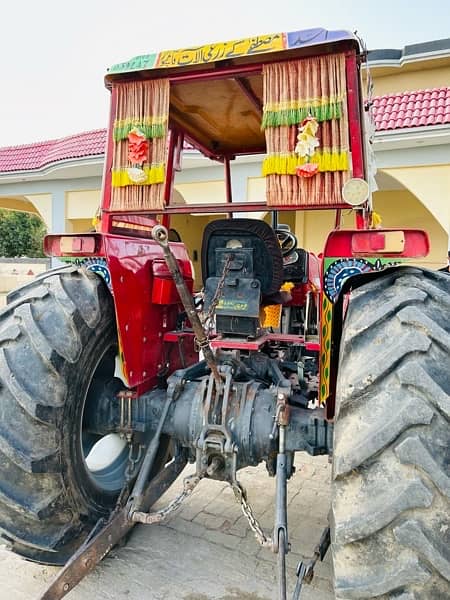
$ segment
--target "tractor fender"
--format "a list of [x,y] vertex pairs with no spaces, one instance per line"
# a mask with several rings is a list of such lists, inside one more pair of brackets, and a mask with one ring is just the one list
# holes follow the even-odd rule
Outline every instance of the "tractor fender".
[[335,397],[339,358],[343,326],[348,302],[348,293],[372,281],[386,277],[395,272],[406,269],[415,271],[419,274],[423,270],[407,264],[388,266],[385,268],[352,275],[345,279],[339,292],[336,296],[332,308],[332,312],[330,328],[331,332],[330,336],[332,341],[330,350],[329,369],[328,395],[326,399],[326,406],[327,418],[331,420],[334,419],[335,409]]

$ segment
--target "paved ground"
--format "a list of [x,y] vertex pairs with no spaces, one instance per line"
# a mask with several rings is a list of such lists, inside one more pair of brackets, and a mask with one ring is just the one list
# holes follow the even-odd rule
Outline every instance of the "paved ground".
[[[139,526],[135,528],[127,546],[115,550],[79,586],[65,597],[69,600],[273,600],[276,596],[274,558],[269,551],[258,546],[229,488],[218,482],[203,480],[180,511],[163,526]],[[313,458],[299,453],[296,461],[297,471],[288,487],[290,530],[292,551],[288,556],[290,598],[294,587],[295,566],[302,557],[310,555],[325,525],[329,506],[329,484],[330,468],[326,457]],[[0,546],[0,598],[7,600],[35,600],[58,570],[29,563],[19,558]],[[248,490],[249,499],[263,526],[270,531],[273,521],[273,500],[274,480],[267,477],[264,466],[242,470],[239,478]],[[302,592],[302,600],[332,600],[330,554],[318,565],[313,583]],[[158,504],[163,506],[181,487],[181,477]]]

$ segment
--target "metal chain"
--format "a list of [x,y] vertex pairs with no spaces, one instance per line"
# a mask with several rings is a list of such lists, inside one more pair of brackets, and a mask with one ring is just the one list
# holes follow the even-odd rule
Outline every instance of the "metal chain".
[[247,499],[247,493],[241,484],[237,480],[234,483],[230,484],[237,500],[241,507],[241,509],[247,520],[251,529],[255,535],[256,539],[261,546],[273,550],[273,543],[272,539],[268,538],[262,528],[254,514],[252,508]]
[[200,479],[196,474],[184,477],[183,484],[183,491],[166,506],[160,510],[148,513],[136,511],[132,513],[132,521],[148,524],[152,524],[159,523],[168,518],[173,513],[179,509],[181,505],[191,494],[200,481]]
[[215,292],[207,313],[202,320],[202,324],[204,328],[208,331],[210,331],[212,327],[212,320],[224,286],[226,277],[230,269],[230,266],[233,259],[232,254],[228,254],[225,262],[224,267]]
[[116,501],[115,509],[111,515],[115,514],[121,510],[125,505],[128,499],[129,495],[131,491],[132,477],[137,463],[141,460],[142,456],[143,449],[142,445],[139,445],[138,454],[135,460],[133,456],[133,443],[131,437],[127,442],[129,446],[129,450],[127,463],[124,474],[125,478],[124,484],[120,493]]

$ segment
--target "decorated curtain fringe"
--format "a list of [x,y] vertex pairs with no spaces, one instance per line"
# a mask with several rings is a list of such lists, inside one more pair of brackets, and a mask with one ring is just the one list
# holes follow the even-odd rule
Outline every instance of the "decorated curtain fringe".
[[332,119],[339,119],[342,115],[342,101],[330,102],[319,105],[310,104],[306,103],[305,107],[291,108],[269,108],[265,107],[262,122],[262,129],[269,127],[289,126],[297,124],[310,115],[315,118],[320,122]]
[[142,210],[155,212],[163,210],[164,206],[164,183],[159,184],[147,185],[138,185],[119,187],[113,187],[112,191],[111,210],[120,211]]
[[131,185],[145,185],[163,183],[165,176],[165,168],[163,164],[161,165],[144,166],[143,170],[147,177],[147,179],[140,183],[136,183],[131,180],[127,169],[112,170],[112,187],[121,187]]
[[294,153],[286,155],[274,154],[270,155],[264,159],[262,169],[263,176],[275,174],[282,175],[295,175],[296,171],[296,167],[309,162],[318,164],[320,172],[331,171],[329,172],[340,171],[346,171],[349,167],[349,158],[347,152],[322,152],[315,152],[309,160],[305,157],[301,157]]
[[344,184],[350,177],[349,171],[337,171],[335,172],[322,172],[311,178],[305,178],[289,175],[279,175],[275,174],[266,176],[266,196],[268,206],[276,207],[277,206],[335,206],[343,203],[342,195],[341,191]]
[[147,122],[137,119],[128,119],[120,121],[116,121],[114,125],[113,137],[115,141],[125,140],[132,129],[136,127],[142,131],[147,139],[151,139],[164,137],[166,135],[167,125],[167,117],[161,117],[157,119],[148,120]]
[[[167,79],[117,83],[117,112],[113,130],[114,150],[112,169],[112,191],[111,208],[115,210],[142,210],[161,211],[164,207],[165,171],[167,156],[167,145],[170,83]],[[148,141],[146,154],[143,162],[133,163],[130,153],[129,133],[135,127],[142,132]],[[141,183],[135,172],[142,170],[146,177]],[[134,182],[129,175],[134,172]]]
[[[265,130],[267,157],[263,163],[263,174],[266,178],[266,196],[268,206],[316,206],[339,205],[343,203],[341,190],[344,182],[350,177],[351,159],[349,148],[345,63],[345,55],[340,53],[283,62],[266,64],[263,68],[264,101],[262,126]],[[309,116],[313,117],[320,123],[317,135],[320,145],[311,158],[294,153],[301,121]],[[319,165],[318,173],[307,178],[296,175],[296,167],[311,162]]]

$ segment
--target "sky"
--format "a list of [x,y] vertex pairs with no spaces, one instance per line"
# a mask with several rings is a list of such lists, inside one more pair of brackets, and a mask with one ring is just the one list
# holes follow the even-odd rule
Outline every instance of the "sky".
[[142,54],[246,37],[259,34],[292,31],[314,27],[355,31],[364,39],[368,48],[402,48],[406,45],[450,37],[450,0],[357,0],[225,0],[221,2],[201,0],[75,0],[3,0],[0,9],[0,147],[58,138],[88,130],[106,127],[108,118],[109,93],[104,87],[103,78],[109,66]]

